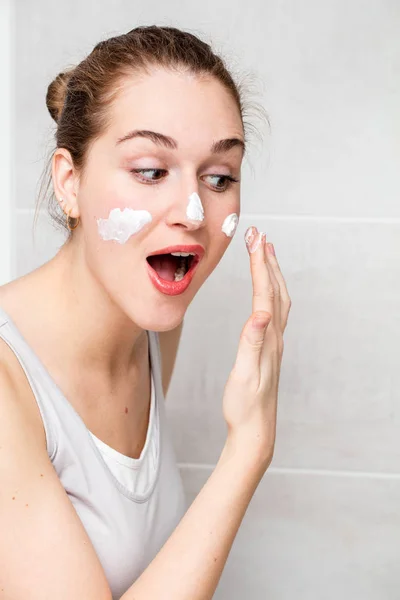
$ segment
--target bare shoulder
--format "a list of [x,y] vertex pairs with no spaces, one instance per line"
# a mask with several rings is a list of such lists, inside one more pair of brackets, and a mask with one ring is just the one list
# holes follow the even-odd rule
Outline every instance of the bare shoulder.
[[33,429],[41,442],[46,446],[46,436],[40,412],[35,398],[25,373],[18,359],[13,351],[4,340],[0,338],[0,396],[3,396],[1,390],[8,392],[4,395],[9,399],[11,398],[22,407]]

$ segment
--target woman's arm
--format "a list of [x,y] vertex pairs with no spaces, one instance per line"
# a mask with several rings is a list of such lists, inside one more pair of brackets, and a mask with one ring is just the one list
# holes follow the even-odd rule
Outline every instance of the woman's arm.
[[215,469],[202,489],[170,537],[150,564],[130,588],[122,595],[121,600],[208,600],[212,598],[220,578],[232,545],[249,503],[269,463],[265,461],[262,451],[256,452],[254,438],[235,442],[228,438]]
[[73,599],[88,600],[111,600],[112,594],[103,569],[95,550],[64,488],[48,455],[42,427],[37,418],[32,419],[32,412],[27,410],[26,398],[28,383],[18,381],[0,357],[0,600],[69,600]]
[[249,503],[263,475],[271,462],[275,445],[278,387],[283,348],[283,333],[286,327],[291,301],[275,255],[267,250],[265,235],[250,227],[244,238],[249,251],[253,288],[253,312],[242,330],[236,361],[225,387],[222,408],[228,431],[227,440],[215,469],[171,536],[149,566],[120,600],[210,600],[216,588],[233,542]]

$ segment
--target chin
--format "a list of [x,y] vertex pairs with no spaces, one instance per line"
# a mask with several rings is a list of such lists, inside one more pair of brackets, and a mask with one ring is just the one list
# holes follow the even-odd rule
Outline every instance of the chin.
[[164,320],[164,321],[158,318],[154,319],[149,319],[146,326],[142,328],[144,329],[154,331],[159,333],[173,330],[179,326],[183,320],[183,316],[180,314],[178,318],[172,319],[171,318]]
[[158,332],[163,332],[172,330],[179,326],[183,320],[187,309],[187,305],[182,303],[176,303],[175,306],[162,305],[148,301],[143,307],[139,308],[133,312],[131,307],[125,310],[126,315],[139,327],[144,330],[148,330]]

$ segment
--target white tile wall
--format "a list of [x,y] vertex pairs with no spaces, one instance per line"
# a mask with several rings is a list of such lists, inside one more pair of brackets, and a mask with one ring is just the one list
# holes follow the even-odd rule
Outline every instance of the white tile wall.
[[[293,302],[290,318],[285,333],[285,347],[280,384],[278,431],[275,459],[275,466],[399,472],[400,458],[399,396],[400,382],[394,341],[400,337],[400,283],[396,280],[400,262],[399,228],[396,224],[305,219],[244,216],[224,260],[202,288],[188,310],[174,376],[171,382],[169,405],[174,415],[172,422],[180,461],[213,463],[219,454],[227,432],[220,407],[224,386],[235,359],[240,332],[251,311],[251,279],[243,234],[249,224],[255,222],[273,241]],[[190,373],[190,380],[180,377],[180,373]]]
[[51,259],[56,253],[66,239],[66,235],[54,226],[48,214],[44,211],[39,212],[36,224],[34,224],[34,211],[29,209],[17,209],[18,233],[18,248],[16,265],[16,269],[19,276],[24,275],[38,266]]
[[279,398],[277,442],[273,463],[255,494],[236,539],[216,595],[216,599],[289,600],[394,600],[400,598],[399,556],[400,444],[400,389],[397,342],[400,338],[399,229],[400,88],[399,57],[400,3],[396,0],[304,0],[255,0],[251,3],[217,0],[197,4],[148,0],[145,5],[126,1],[82,3],[75,0],[65,3],[38,0],[16,3],[16,219],[18,223],[16,275],[23,274],[51,257],[64,240],[41,215],[34,246],[31,233],[34,199],[45,158],[52,145],[52,126],[43,101],[49,81],[64,67],[81,59],[100,38],[126,31],[140,24],[169,24],[197,33],[220,49],[239,73],[249,70],[257,75],[259,93],[252,97],[265,105],[271,119],[271,133],[255,144],[243,171],[241,223],[231,247],[188,309],[181,344],[167,402],[169,418],[189,500],[195,497],[218,459],[226,434],[220,403],[223,389],[235,357],[240,331],[251,310],[251,285],[243,234],[248,224],[256,224],[274,243],[293,303],[285,340]]
[[0,67],[2,75],[3,90],[0,96],[0,175],[2,199],[1,204],[0,237],[0,285],[6,283],[12,276],[12,234],[13,192],[12,184],[14,164],[12,155],[13,139],[13,111],[15,90],[13,84],[13,42],[13,14],[10,0],[4,0],[0,5]]
[[[215,600],[242,600],[246,598],[253,600],[303,600],[315,599],[399,600],[400,578],[398,567],[400,518],[398,507],[400,500],[400,483],[397,477],[376,477],[327,474],[301,473],[294,471],[280,472],[272,469],[265,475],[252,499],[230,553],[215,595]],[[188,502],[192,502],[211,474],[210,469],[191,466],[182,470]]]

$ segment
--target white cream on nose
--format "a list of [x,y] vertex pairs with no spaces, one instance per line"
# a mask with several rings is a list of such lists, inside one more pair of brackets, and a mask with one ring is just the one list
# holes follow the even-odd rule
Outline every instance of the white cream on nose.
[[190,220],[199,221],[204,221],[204,210],[199,195],[195,192],[189,196],[189,201],[187,206],[186,215]]
[[232,213],[234,214],[231,214],[226,217],[222,226],[222,231],[229,237],[231,237],[235,234],[237,227],[239,219],[238,215],[236,213]]
[[98,230],[100,237],[104,240],[114,240],[121,244],[125,243],[131,236],[138,232],[148,223],[153,220],[151,214],[145,210],[135,210],[125,207],[123,211],[119,208],[115,208],[110,211],[108,218],[104,219],[97,219]]

